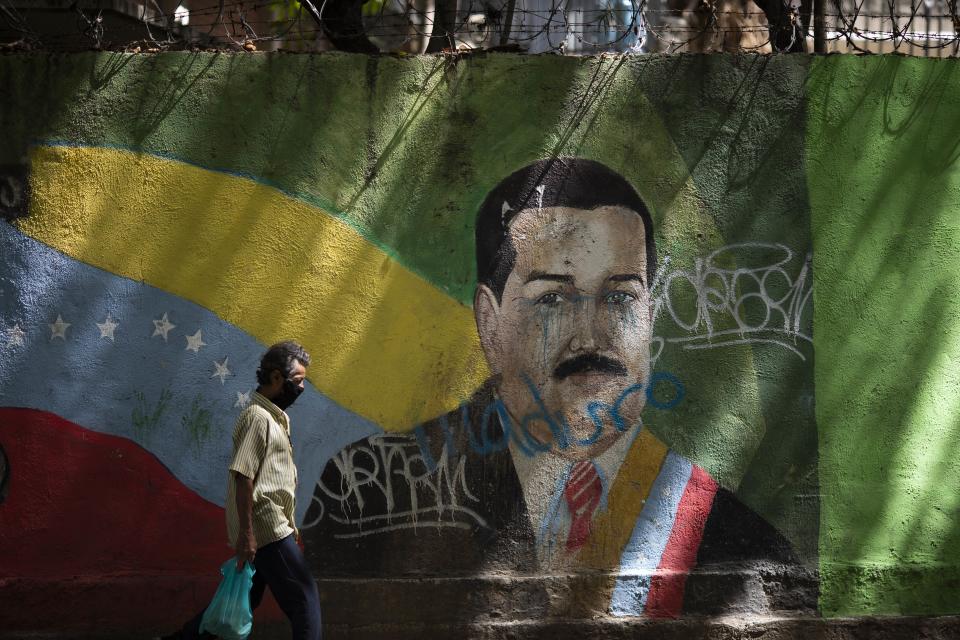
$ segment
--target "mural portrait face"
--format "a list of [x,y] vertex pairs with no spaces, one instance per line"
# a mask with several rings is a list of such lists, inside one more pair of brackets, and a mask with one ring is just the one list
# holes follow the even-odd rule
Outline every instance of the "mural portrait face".
[[[648,379],[651,310],[646,273],[645,229],[637,213],[623,207],[607,206],[592,210],[564,207],[523,210],[512,219],[509,236],[516,258],[499,303],[490,288],[481,285],[477,298],[478,325],[484,352],[498,380],[498,390],[515,426],[524,424],[532,437],[574,457],[592,454],[609,446],[619,433],[604,407],[613,407],[625,390]],[[628,426],[637,423],[645,395],[631,392],[619,405],[619,413]],[[556,441],[556,427],[568,430],[566,448]],[[553,424],[544,418],[530,419],[545,410],[556,420]]]

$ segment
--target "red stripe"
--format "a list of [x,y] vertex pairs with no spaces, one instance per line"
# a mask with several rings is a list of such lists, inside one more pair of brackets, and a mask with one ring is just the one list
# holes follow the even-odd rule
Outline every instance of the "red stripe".
[[[0,441],[9,465],[7,493],[0,505],[0,615],[5,629],[77,629],[88,623],[103,633],[157,628],[172,630],[207,604],[219,579],[218,566],[233,554],[227,543],[223,508],[209,502],[181,483],[154,455],[128,439],[91,431],[47,412],[25,409],[0,408]],[[268,617],[276,617],[276,610],[270,606]]]
[[594,479],[595,478],[585,478],[584,480],[571,482],[566,485],[565,493],[569,495],[572,498],[576,497],[581,490],[591,485]]
[[576,493],[577,490],[588,485],[598,478],[595,469],[588,467],[583,467],[574,471],[571,476],[566,485],[566,491]]
[[0,441],[9,463],[9,491],[0,508],[0,577],[68,577],[130,571],[159,571],[179,574],[208,573],[232,554],[227,544],[223,509],[202,498],[179,481],[154,455],[128,439],[92,431],[43,411],[4,408],[0,410]]
[[699,546],[718,486],[711,476],[695,464],[680,502],[672,530],[656,573],[652,577],[645,610],[646,615],[653,618],[676,618],[681,614],[686,577],[695,564]]

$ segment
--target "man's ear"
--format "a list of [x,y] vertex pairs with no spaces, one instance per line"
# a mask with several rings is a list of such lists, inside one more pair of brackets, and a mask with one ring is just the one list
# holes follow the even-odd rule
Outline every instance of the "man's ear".
[[494,374],[500,373],[500,359],[498,335],[500,320],[500,305],[494,292],[486,284],[478,284],[475,292],[474,303],[474,310],[477,329],[483,351],[489,367]]

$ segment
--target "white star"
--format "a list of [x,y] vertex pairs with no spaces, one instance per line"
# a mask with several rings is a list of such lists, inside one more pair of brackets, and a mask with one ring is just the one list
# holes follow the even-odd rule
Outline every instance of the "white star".
[[202,333],[200,329],[192,336],[185,336],[187,343],[186,350],[192,351],[198,353],[201,347],[208,346],[202,340]]
[[234,407],[242,408],[246,408],[250,403],[250,391],[244,393],[236,392],[237,398]]
[[58,314],[56,322],[48,325],[51,330],[51,341],[57,338],[59,338],[65,341],[66,337],[66,331],[72,324],[64,322],[60,314]]
[[109,313],[103,323],[95,323],[100,331],[100,338],[107,338],[114,342],[114,331],[120,324],[114,321]]
[[166,343],[169,331],[175,328],[177,326],[169,322],[168,317],[168,313],[165,312],[160,320],[153,320],[155,327],[155,329],[151,337],[162,336],[162,337]]
[[9,336],[8,343],[11,346],[19,346],[24,344],[24,338],[26,337],[26,333],[22,330],[19,324],[16,324],[8,333]]
[[227,366],[228,362],[228,357],[224,357],[222,364],[215,361],[213,362],[215,369],[214,373],[209,377],[213,378],[216,377],[220,378],[221,384],[223,385],[227,376],[231,375],[231,373]]

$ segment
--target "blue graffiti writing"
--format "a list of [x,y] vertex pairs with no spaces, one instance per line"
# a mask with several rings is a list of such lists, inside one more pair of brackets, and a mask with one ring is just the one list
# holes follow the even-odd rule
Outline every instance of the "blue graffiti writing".
[[[638,383],[624,389],[612,404],[594,400],[588,403],[585,410],[595,428],[586,438],[576,438],[562,413],[549,411],[535,385],[525,375],[524,380],[536,409],[519,419],[518,424],[513,421],[502,401],[498,397],[484,408],[478,425],[471,422],[469,405],[465,403],[460,406],[460,424],[466,431],[470,448],[476,453],[483,455],[505,449],[511,439],[523,454],[531,457],[554,449],[565,450],[575,447],[586,447],[596,443],[602,437],[607,417],[618,432],[624,433],[638,424],[628,424],[621,412],[624,402],[636,393],[645,393],[647,403],[659,410],[671,410],[681,403],[686,393],[685,387],[678,377],[668,372],[655,372],[647,383]],[[413,430],[424,459],[429,468],[437,464],[431,454],[427,435],[422,425]],[[457,453],[453,429],[448,418],[445,414],[437,420],[444,434],[446,451]],[[538,422],[543,423],[552,434],[552,443],[541,442],[532,435],[530,426]],[[670,388],[665,399],[658,398],[657,389]],[[499,419],[501,429],[497,432],[492,419],[495,414]]]

